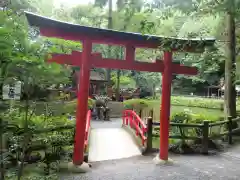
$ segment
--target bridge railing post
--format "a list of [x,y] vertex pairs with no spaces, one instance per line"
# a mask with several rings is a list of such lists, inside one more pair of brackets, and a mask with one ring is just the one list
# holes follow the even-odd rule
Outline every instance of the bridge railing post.
[[129,117],[126,111],[125,114],[125,123],[128,127],[129,121]]
[[142,108],[140,108],[139,112],[139,116],[142,120],[142,110],[143,112]]
[[146,152],[151,152],[152,148],[152,139],[153,135],[152,137],[153,123],[153,118],[152,117],[148,117],[147,120],[147,143]]
[[229,130],[228,137],[228,142],[229,144],[233,144],[233,141],[232,136],[233,136],[232,132],[233,128],[233,124],[232,119],[233,119],[230,115],[228,118],[229,122],[228,120],[228,132]]
[[208,146],[209,136],[208,138],[209,134],[209,122],[208,120],[204,120],[203,123],[203,129],[202,144],[202,154],[208,154]]

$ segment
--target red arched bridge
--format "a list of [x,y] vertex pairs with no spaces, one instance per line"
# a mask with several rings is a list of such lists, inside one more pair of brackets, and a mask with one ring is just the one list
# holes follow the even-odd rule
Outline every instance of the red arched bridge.
[[146,142],[147,138],[146,134],[147,132],[147,127],[145,123],[134,110],[124,110],[122,118],[116,118],[109,121],[92,121],[90,126],[91,119],[88,111],[86,130],[86,134],[85,147],[88,154],[88,159],[90,162],[126,158],[134,156],[140,155],[146,151],[147,146]]

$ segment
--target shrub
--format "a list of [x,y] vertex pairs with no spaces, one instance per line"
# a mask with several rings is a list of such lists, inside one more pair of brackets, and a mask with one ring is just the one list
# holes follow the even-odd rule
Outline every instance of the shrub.
[[180,112],[175,113],[171,116],[171,120],[172,122],[181,123],[188,123],[199,124],[203,123],[204,120],[207,120],[211,122],[209,123],[213,122],[220,121],[224,120],[224,117],[206,114],[198,114],[194,113],[190,110],[188,109],[183,110],[185,111],[178,113]]
[[[74,123],[68,119],[67,115],[51,116],[46,117],[44,114],[38,115],[37,115],[33,113],[32,115],[30,111],[28,114],[27,124],[31,127],[37,129],[47,128],[51,127],[67,125]],[[21,128],[23,128],[25,124],[25,117],[26,113],[24,112],[19,111],[19,109],[13,109],[10,111],[4,113],[1,117],[4,121],[8,121],[8,123],[17,125]]]
[[133,109],[137,110],[141,109],[146,108],[149,106],[149,102],[147,100],[141,99],[129,99],[131,100],[127,100],[123,102],[125,110],[126,109]]
[[[204,120],[206,120],[203,115],[197,114],[193,114],[190,110],[186,109],[186,110],[180,113],[174,113],[171,117],[171,122],[177,123],[181,123],[185,124],[189,123],[194,124],[202,124]],[[193,128],[187,127],[173,126],[175,127],[171,127],[170,132],[171,134],[176,135],[181,135],[182,137],[187,136],[194,136],[198,137],[202,135],[202,129],[200,128]],[[210,130],[210,134],[218,134],[222,131],[224,127],[218,126],[208,129]],[[210,119],[210,122],[213,122],[219,120],[224,120],[221,118],[218,119],[216,118],[212,119]],[[160,128],[159,127],[155,127],[154,129],[155,133],[159,133]],[[159,132],[156,132],[157,131]]]
[[180,105],[190,107],[197,107],[206,108],[217,109],[221,109],[221,105],[223,104],[223,100],[217,99],[211,99],[195,97],[186,97],[176,96],[172,96],[171,101],[172,105]]
[[[77,99],[74,100],[66,102],[52,102],[42,103],[37,105],[36,114],[40,115],[42,114],[46,114],[46,106],[48,106],[47,108],[49,112],[50,112],[55,116],[61,116],[62,114],[66,114],[75,115],[77,107]],[[89,98],[88,101],[88,108],[92,108],[94,104],[95,101],[93,99]]]
[[[67,102],[64,109],[69,113],[70,112],[74,112],[75,113],[76,112],[77,104],[77,100],[72,100],[74,101]],[[96,101],[90,98],[88,98],[88,107],[89,109],[92,108],[95,102]]]
[[177,123],[186,123],[190,121],[192,117],[191,114],[192,113],[188,110],[185,110],[185,111],[178,113],[174,113],[171,117],[171,121]]
[[[192,97],[176,96],[172,96],[171,99],[171,105],[191,107],[199,107],[204,108],[217,109],[221,109],[224,102],[222,99],[212,99],[196,97]],[[147,100],[152,100],[152,98],[148,97]],[[161,102],[161,98],[160,100],[157,102]]]

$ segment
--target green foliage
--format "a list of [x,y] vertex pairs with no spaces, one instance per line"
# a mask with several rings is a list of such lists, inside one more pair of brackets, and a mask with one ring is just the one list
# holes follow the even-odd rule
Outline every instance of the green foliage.
[[[189,109],[189,110],[193,112],[191,114],[195,115],[191,118],[198,120],[198,119],[203,120],[211,120],[215,121],[222,117],[224,113],[221,107],[223,103],[223,99],[214,99],[202,98],[192,97],[176,96],[172,96],[171,99],[171,115],[175,114],[176,113],[181,113]],[[149,116],[150,111],[153,110],[153,120],[158,121],[160,120],[161,97],[160,100],[148,100],[146,99],[147,104],[148,102],[148,107],[143,109],[143,113],[144,115],[143,117]]]
[[95,100],[90,98],[88,98],[88,106],[89,110],[91,107],[92,109],[95,103]]
[[172,96],[171,99],[171,104],[174,105],[179,105],[189,107],[199,107],[204,108],[217,109],[221,109],[222,103],[223,105],[223,100],[219,99],[215,99],[209,98],[210,99],[204,98],[194,97]]
[[[59,116],[63,114],[67,114],[75,116],[76,115],[77,105],[77,100],[71,100],[73,101],[63,102],[64,103],[58,102],[51,102],[47,103],[48,109],[52,112],[54,116]],[[43,104],[38,104],[37,107],[36,112],[37,110],[37,114],[43,114],[46,108],[46,104],[42,103]],[[94,99],[88,98],[88,107],[89,109],[93,107],[95,103]]]
[[[26,175],[24,175],[23,174],[22,179],[27,180],[58,180],[59,178],[60,177],[55,174],[53,174],[46,176],[39,175],[39,174],[35,172],[36,173],[32,172],[30,172]],[[17,174],[15,173],[9,173],[7,174],[6,175],[5,180],[18,180],[17,178]],[[34,168],[29,168],[32,169]]]
[[[35,157],[33,156],[39,154],[43,157],[45,156],[44,163],[49,162],[51,166],[51,172],[56,173],[57,169],[52,167],[52,162],[61,159],[53,159],[58,157],[61,151],[63,153],[63,146],[70,146],[73,142],[75,123],[74,121],[68,119],[67,115],[55,116],[37,115],[30,111],[28,113],[27,120],[26,117],[26,112],[18,111],[21,109],[11,109],[10,111],[3,114],[1,118],[8,122],[11,126],[9,127],[15,127],[12,125],[15,125],[21,129],[13,130],[14,133],[18,132],[18,135],[10,133],[11,129],[7,134],[8,142],[10,146],[11,152],[15,151],[18,152],[23,149],[27,150],[35,149],[34,153],[31,153],[31,157]],[[58,179],[55,173],[48,176],[44,176],[43,170],[45,170],[43,166],[39,166],[40,164],[35,165],[35,169],[30,165],[23,169],[23,174],[22,178],[27,179]],[[15,169],[13,168],[6,172],[6,179],[13,179],[17,177],[16,173],[11,171]],[[26,137],[29,138],[26,143]],[[27,142],[27,148],[25,146]],[[68,150],[67,153],[71,153]],[[33,172],[32,174],[31,169]],[[58,128],[58,130],[55,129]]]
[[139,86],[144,89],[147,89],[154,93],[156,87],[160,87],[161,85],[161,77],[162,79],[161,73],[148,72],[144,72],[138,73],[140,72],[135,72],[134,77],[134,78],[138,85]]
[[[136,84],[136,83],[131,77],[125,76],[121,76],[120,79],[120,88],[135,88]],[[111,80],[113,81],[114,85],[113,87],[116,88],[117,80],[117,75],[113,73],[112,72]]]
[[171,115],[171,121],[177,123],[189,123],[198,124],[202,124],[204,120],[207,120],[211,122],[221,121],[222,119],[222,117],[212,115],[200,114],[194,113],[189,109],[185,109],[184,111],[180,112],[176,112]]
[[[66,103],[66,105],[64,107],[64,112],[72,115],[75,115],[77,107],[77,100],[73,100],[73,101]],[[95,103],[95,100],[94,100],[90,98],[88,98],[88,107],[89,109],[93,107]]]
[[[173,114],[171,118],[171,121],[175,123],[180,123],[185,124],[194,123],[192,118],[192,114],[191,111],[187,110],[185,110],[182,112]],[[196,137],[196,129],[198,128],[190,128],[178,126],[174,126],[176,127],[171,127],[171,132],[175,135],[179,135],[180,133],[181,137],[189,136],[193,136],[195,135]],[[183,140],[184,142],[184,139]]]
[[69,81],[70,69],[60,65],[54,64],[49,64],[44,61],[49,58],[48,53],[69,53],[73,50],[81,49],[81,44],[76,42],[67,41],[51,38],[42,38],[36,37],[36,33],[32,28],[29,35],[28,30],[26,25],[26,21],[25,17],[21,15],[19,16],[7,11],[0,11],[1,17],[0,44],[2,51],[0,55],[0,94],[4,83],[11,83],[17,79],[25,83],[23,88],[25,93],[30,94],[32,89],[36,85],[42,88],[46,88],[54,84],[67,84]]
[[[66,125],[72,124],[72,121],[69,121],[67,116],[65,115],[60,114],[57,116],[52,116],[46,117],[46,115],[43,111],[41,115],[36,115],[32,110],[30,111],[29,112],[29,116],[32,118],[29,118],[27,122],[30,127],[34,127],[34,129],[50,128],[51,127]],[[26,113],[22,110],[18,109],[10,109],[10,110],[5,112],[5,113],[0,116],[3,119],[8,121],[9,123],[18,125],[20,128],[24,128],[25,122],[25,117]]]
[[171,117],[171,121],[177,123],[186,123],[190,121],[191,119],[191,114],[190,114],[186,111],[185,111],[178,113],[174,113]]
[[[183,110],[185,111],[175,113],[171,115],[171,121],[172,123],[187,124],[203,124],[204,119],[205,120],[208,120],[210,123],[223,120],[223,118],[220,118],[216,116],[208,116],[201,114],[196,114],[192,113],[192,111],[188,109]],[[170,127],[170,134],[174,136],[181,136],[182,139],[180,140],[182,144],[183,143],[191,144],[194,142],[187,140],[185,140],[185,137],[196,137],[201,138],[202,136],[202,128],[196,127],[185,127],[180,125],[176,126],[176,125]],[[209,136],[218,135],[223,132],[226,131],[226,127],[223,125],[217,125],[219,126],[211,127],[209,129]],[[159,134],[159,127],[154,127],[154,134],[160,135]],[[175,142],[174,140],[173,144],[179,144],[179,141],[177,141],[174,138]]]
[[138,110],[140,109],[147,108],[149,106],[149,102],[145,100],[141,99],[129,99],[131,100],[127,100],[123,102],[125,110],[126,109],[134,109]]
[[[222,109],[222,106],[224,102],[223,99],[204,98],[198,97],[194,97],[176,96],[171,96],[171,105],[176,106],[194,107],[204,108],[213,109]],[[154,104],[159,104],[161,101],[161,97],[158,97],[159,100],[152,100],[152,97],[150,97],[146,99],[150,102],[152,103],[150,104],[156,105]]]

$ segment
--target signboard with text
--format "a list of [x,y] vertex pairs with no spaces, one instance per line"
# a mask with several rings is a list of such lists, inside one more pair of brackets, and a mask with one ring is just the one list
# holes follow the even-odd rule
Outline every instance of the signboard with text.
[[3,88],[3,93],[2,95],[4,100],[12,100],[10,99],[16,100],[20,100],[21,94],[21,82],[18,82],[14,85],[4,85]]

